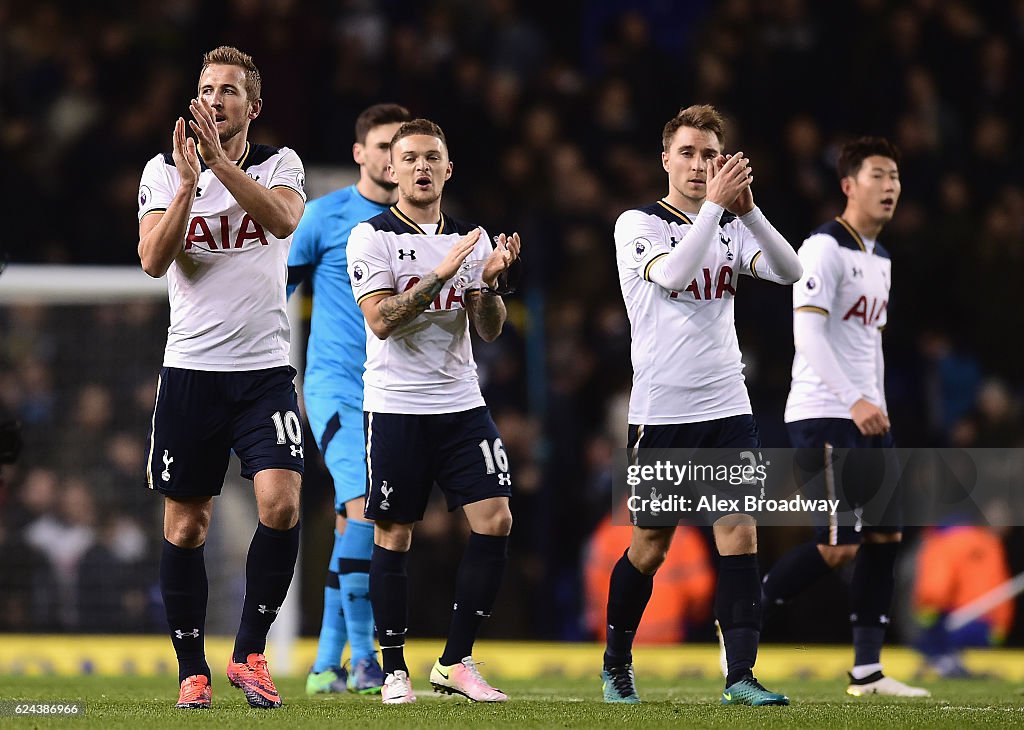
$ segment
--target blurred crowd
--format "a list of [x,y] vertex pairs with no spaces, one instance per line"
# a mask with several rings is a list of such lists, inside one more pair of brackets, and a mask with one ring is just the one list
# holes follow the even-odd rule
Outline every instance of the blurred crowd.
[[[353,118],[368,104],[394,100],[443,125],[456,170],[444,197],[454,215],[523,236],[527,272],[519,294],[510,301],[510,328],[496,343],[476,348],[486,396],[506,442],[516,479],[513,562],[503,599],[519,606],[491,630],[518,636],[586,638],[583,574],[587,541],[610,509],[610,457],[624,442],[630,377],[628,324],[618,288],[610,230],[620,211],[662,197],[667,182],[659,160],[662,125],[683,105],[713,102],[730,119],[726,149],[745,151],[756,173],[755,200],[793,244],[843,208],[833,164],[839,143],[856,134],[886,134],[901,147],[903,192],[896,216],[881,238],[893,255],[894,285],[886,341],[889,408],[901,446],[1021,446],[1024,351],[1011,340],[1024,326],[1018,292],[1002,278],[1024,266],[1024,107],[1018,103],[1024,65],[1024,1],[916,0],[722,0],[566,0],[438,0],[414,4],[391,0],[233,0],[213,5],[195,0],[18,3],[0,0],[0,174],[9,211],[3,243],[15,261],[137,265],[136,194],[142,167],[157,152],[169,149],[173,120],[186,115],[204,51],[226,42],[252,54],[263,75],[264,112],[250,130],[253,140],[295,148],[307,166],[349,165]],[[76,327],[90,338],[70,348],[39,308],[0,310],[0,396],[26,425],[26,453],[5,494],[0,539],[29,545],[56,591],[74,591],[66,570],[112,559],[138,568],[149,580],[158,506],[142,489],[145,437],[166,314],[99,307]],[[737,301],[737,324],[755,411],[765,445],[786,446],[782,417],[792,355],[790,296],[778,288],[747,281]],[[452,518],[439,511],[422,531],[443,561]],[[327,477],[313,469],[305,510],[329,510]],[[27,620],[86,630],[80,610],[51,616],[27,609]],[[767,534],[766,559],[792,539]],[[141,594],[121,601],[127,614],[150,600]],[[1011,551],[1011,568],[1024,569],[1024,557]],[[67,539],[51,539],[56,524],[67,530]],[[0,628],[13,628],[2,609]]]

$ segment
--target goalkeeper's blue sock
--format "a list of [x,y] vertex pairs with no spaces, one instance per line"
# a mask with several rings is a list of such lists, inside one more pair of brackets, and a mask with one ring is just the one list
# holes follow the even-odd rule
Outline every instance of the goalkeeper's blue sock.
[[319,635],[317,656],[312,669],[313,673],[319,673],[331,668],[340,666],[342,653],[348,637],[346,621],[341,593],[338,566],[341,554],[341,546],[343,535],[336,530],[333,549],[329,564],[324,593],[324,606],[321,630]]
[[348,639],[351,645],[351,656],[353,667],[358,660],[375,656],[374,629],[373,615],[369,592],[369,580],[370,562],[373,550],[374,527],[372,523],[354,520],[349,520],[340,545],[338,569],[344,618]]

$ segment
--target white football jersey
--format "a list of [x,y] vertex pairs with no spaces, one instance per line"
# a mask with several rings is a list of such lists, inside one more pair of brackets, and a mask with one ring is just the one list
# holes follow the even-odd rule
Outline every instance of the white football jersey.
[[[878,367],[881,360],[881,330],[886,326],[891,277],[891,260],[887,251],[878,243],[863,239],[845,220],[838,218],[814,230],[798,251],[805,272],[793,289],[794,311],[810,311],[827,317],[827,338],[845,375],[864,397],[878,405],[884,404],[884,393],[880,392]],[[792,370],[792,382],[785,413],[785,422],[817,418],[850,418],[849,404],[844,404],[813,370],[801,353],[796,352]]]
[[[286,313],[287,258],[292,236],[279,240],[244,211],[210,169],[203,164],[182,250],[167,271],[170,306],[170,322],[163,366],[218,371],[262,369],[289,364],[289,325]],[[303,164],[293,150],[247,143],[245,153],[238,164],[252,179],[268,188],[286,187],[296,191],[305,201]],[[171,154],[160,154],[149,161],[143,173],[138,200],[140,221],[147,214],[166,211],[181,181]]]
[[682,291],[669,291],[649,279],[650,267],[683,239],[692,225],[691,217],[662,200],[642,208],[627,210],[618,217],[614,234],[620,285],[631,326],[631,356],[634,374],[629,406],[629,423],[636,425],[660,425],[699,422],[753,413],[744,382],[743,365],[734,324],[734,298],[741,273],[758,278],[757,264],[761,251],[753,234],[739,220],[723,218],[715,243],[706,253],[697,276]]
[[[411,321],[381,341],[366,324],[367,357],[364,375],[364,411],[379,413],[426,414],[454,413],[484,405],[471,344],[468,313],[464,306],[465,292],[479,277],[483,261],[491,254],[492,247],[486,232],[482,232],[478,242],[458,273],[446,283],[431,305]],[[455,242],[474,229],[443,214],[435,227],[418,225],[393,206],[386,211],[356,226],[348,239],[348,269],[354,296],[358,304],[372,295],[402,293],[408,290],[439,265]]]

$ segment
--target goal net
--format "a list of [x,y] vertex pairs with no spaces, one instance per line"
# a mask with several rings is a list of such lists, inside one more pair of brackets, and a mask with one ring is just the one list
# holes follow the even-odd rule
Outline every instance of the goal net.
[[[144,486],[147,439],[169,318],[166,281],[152,279],[136,267],[11,266],[0,277],[0,413],[21,422],[24,445],[16,465],[4,465],[0,490],[0,631],[71,633],[165,633],[166,627],[157,579],[162,535],[162,499]],[[257,517],[250,482],[241,478],[234,458],[215,511],[205,551],[210,588],[207,634],[232,636],[237,629],[244,589],[246,553]],[[298,628],[298,573],[272,634],[278,667],[286,672],[290,646]],[[303,352],[302,327],[293,325],[293,357]]]

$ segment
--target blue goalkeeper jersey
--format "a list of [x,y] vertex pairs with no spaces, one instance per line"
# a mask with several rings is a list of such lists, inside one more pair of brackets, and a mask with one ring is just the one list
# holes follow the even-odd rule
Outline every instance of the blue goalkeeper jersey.
[[390,207],[367,200],[352,185],[309,202],[294,234],[288,261],[289,272],[288,291],[289,297],[300,281],[311,275],[314,293],[310,335],[307,348],[304,390],[305,397],[337,398],[352,406],[362,409],[366,335],[363,315],[355,302],[348,273],[346,250],[350,232],[359,223],[380,213]]

